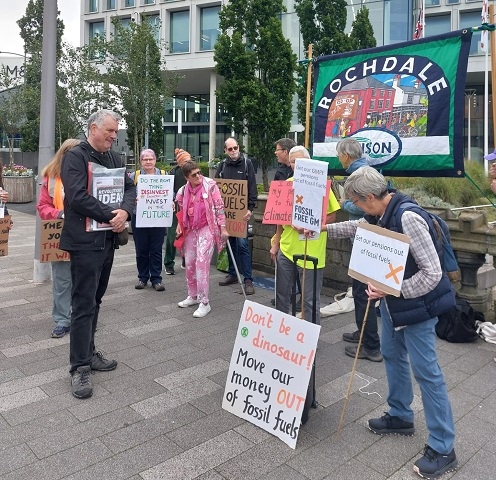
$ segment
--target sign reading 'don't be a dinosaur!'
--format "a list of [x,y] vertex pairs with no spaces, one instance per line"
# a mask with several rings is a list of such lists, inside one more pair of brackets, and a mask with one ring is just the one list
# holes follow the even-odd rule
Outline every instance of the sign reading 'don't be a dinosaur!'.
[[247,222],[243,218],[247,212],[248,208],[248,184],[247,180],[236,180],[216,178],[217,185],[221,194],[224,204],[224,209],[226,220],[226,229],[231,237],[245,238],[247,235]]
[[296,445],[302,415],[320,330],[320,326],[302,320],[269,307],[247,300],[243,308],[232,355],[222,404],[222,408],[256,425],[279,438],[294,449]]
[[409,251],[410,239],[407,235],[391,231],[387,229],[362,222],[356,231],[349,266],[348,275],[364,283],[369,282],[386,293],[399,297],[401,290],[407,257]]
[[69,261],[70,257],[68,252],[64,251],[59,248],[61,234],[64,223],[64,219],[56,219],[52,220],[41,220],[40,257],[40,263],[64,261]]

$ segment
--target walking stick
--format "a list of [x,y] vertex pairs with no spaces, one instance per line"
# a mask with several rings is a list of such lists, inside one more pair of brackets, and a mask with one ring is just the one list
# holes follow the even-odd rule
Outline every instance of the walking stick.
[[247,297],[245,291],[243,282],[242,282],[238,267],[230,244],[229,240],[228,238],[227,243],[228,249],[231,256],[238,280],[238,281],[241,286],[242,290],[245,300],[247,300]]
[[360,349],[362,342],[364,331],[365,326],[367,319],[371,301],[369,297],[367,304],[366,310],[365,312],[357,348],[351,373],[351,375],[347,391],[337,432],[337,437],[339,437],[342,426],[344,419],[347,405],[349,398],[350,392],[353,384],[356,367],[357,362]]

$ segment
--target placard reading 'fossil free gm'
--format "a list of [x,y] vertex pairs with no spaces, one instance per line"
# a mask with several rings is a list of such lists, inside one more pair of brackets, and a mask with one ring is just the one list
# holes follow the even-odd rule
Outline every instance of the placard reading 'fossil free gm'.
[[256,425],[279,438],[294,449],[297,441],[302,415],[320,330],[320,326],[297,318],[266,306],[246,300],[242,312],[229,369],[222,405],[224,409]]

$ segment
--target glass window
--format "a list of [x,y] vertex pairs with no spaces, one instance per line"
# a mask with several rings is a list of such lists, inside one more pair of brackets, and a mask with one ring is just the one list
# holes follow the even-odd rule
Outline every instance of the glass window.
[[369,108],[372,109],[376,108],[375,107],[375,100],[370,100],[370,104]]
[[115,10],[116,8],[116,0],[107,0],[106,3],[106,9],[109,10]]
[[426,7],[430,7],[439,6],[440,4],[440,0],[425,0],[425,5]]
[[446,0],[446,4],[448,5],[455,4],[459,4],[460,2],[460,0]]
[[101,22],[93,22],[89,24],[89,43],[91,44],[92,39],[96,38],[98,36],[105,36],[104,21],[99,21]]
[[200,17],[200,50],[213,50],[219,34],[219,18],[220,6],[215,6],[211,7],[202,8]]
[[383,100],[378,100],[378,108],[381,109],[383,108]]
[[425,19],[425,36],[437,35],[451,31],[451,17],[449,13],[444,15],[426,16]]
[[133,7],[135,6],[135,0],[124,0],[124,8]]
[[155,14],[153,15],[147,15],[143,17],[144,22],[145,21],[151,26],[154,38],[157,43],[160,41],[160,31],[161,23],[160,16],[159,14]]
[[[459,29],[481,25],[481,14],[479,10],[475,12],[460,12]],[[470,55],[483,55],[486,53],[481,50],[480,46],[481,38],[481,31],[477,32],[473,32],[470,49]],[[489,34],[488,36],[488,45],[489,43]]]
[[144,0],[143,3],[144,5],[148,5],[155,4],[155,0]]
[[189,52],[189,10],[173,12],[170,13],[170,53],[182,53]]
[[93,13],[98,11],[98,0],[88,0],[88,11],[89,13]]
[[132,23],[131,18],[121,18],[119,21],[121,26],[125,29],[129,28],[130,24]]

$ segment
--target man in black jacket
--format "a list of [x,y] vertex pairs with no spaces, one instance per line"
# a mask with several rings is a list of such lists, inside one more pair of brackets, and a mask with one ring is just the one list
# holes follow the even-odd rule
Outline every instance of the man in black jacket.
[[[60,248],[69,252],[71,259],[72,295],[72,308],[70,338],[70,369],[72,394],[77,398],[88,398],[94,393],[90,377],[91,370],[108,371],[116,369],[117,361],[106,359],[95,347],[94,340],[100,305],[108,284],[114,257],[114,251],[117,246],[117,234],[126,229],[126,222],[130,217],[135,201],[135,187],[131,179],[124,173],[124,193],[120,207],[115,209],[107,205],[88,193],[88,162],[96,163],[110,169],[123,167],[121,158],[111,152],[111,146],[117,135],[120,116],[111,110],[100,110],[91,115],[88,121],[88,139],[66,153],[62,161],[61,176],[64,188],[64,214],[65,220],[60,243]],[[112,230],[86,232],[86,218],[111,225]]]
[[290,165],[289,160],[289,151],[296,145],[295,141],[289,138],[281,138],[275,142],[275,153],[279,165],[274,176],[274,181],[286,180],[293,176],[293,170]]
[[[257,187],[255,173],[252,163],[248,157],[244,154],[240,153],[238,143],[235,138],[230,137],[225,142],[224,152],[226,153],[226,157],[219,165],[215,177],[236,180],[247,180],[248,188],[248,208],[246,213],[242,219],[249,222],[257,200]],[[255,293],[254,291],[252,273],[252,260],[249,248],[247,234],[245,238],[229,237],[229,241],[238,267],[243,275],[246,295],[251,295]],[[224,281],[219,282],[220,287],[237,283],[237,278],[233,260],[230,254],[228,255],[229,265],[228,274]]]

